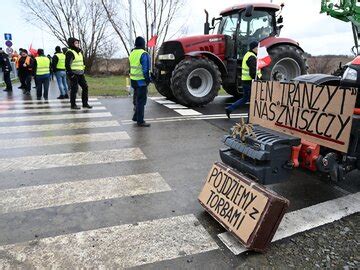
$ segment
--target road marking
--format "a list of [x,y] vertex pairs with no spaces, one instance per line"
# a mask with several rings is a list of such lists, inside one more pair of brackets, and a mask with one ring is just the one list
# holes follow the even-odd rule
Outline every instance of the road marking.
[[142,151],[138,148],[122,148],[124,149],[119,149],[100,151],[79,152],[47,155],[35,156],[31,156],[12,158],[8,158],[0,159],[0,172],[7,171],[15,171],[20,170],[22,171],[31,170],[53,168],[69,166],[74,166],[109,163],[146,159],[146,158]]
[[[190,116],[168,117],[164,118],[154,118],[146,119],[145,118],[146,122],[153,123],[164,123],[168,122],[185,121],[207,120],[220,119],[227,119],[227,116],[224,114],[213,114],[215,115],[210,115]],[[237,118],[246,117],[249,115],[245,113],[241,114],[231,114],[232,118]],[[135,123],[131,120],[124,120],[120,122],[124,125],[129,125]]]
[[[56,99],[49,99],[48,101],[42,100],[4,100],[0,101],[0,104],[34,104],[39,103],[37,104],[44,103],[57,103],[66,104],[70,104],[70,100],[66,99],[62,100]],[[98,99],[96,98],[89,98],[89,101],[98,101]],[[81,101],[81,99],[76,99],[77,102]]]
[[[360,212],[360,192],[332,200],[328,201],[292,212],[286,213],[272,241],[273,242],[295,235],[295,234],[310,230],[341,219],[347,216]],[[236,255],[249,251],[237,241],[229,232],[225,232],[218,235],[218,236],[227,247]]]
[[167,97],[160,96],[158,97],[150,97],[150,99],[155,101],[158,100],[165,100],[166,98]]
[[156,103],[164,105],[162,104],[176,104],[176,103],[170,100],[166,100],[161,99],[157,100],[154,100]]
[[84,122],[68,123],[58,124],[38,125],[18,126],[4,127],[0,127],[0,134],[31,132],[51,131],[60,130],[85,129],[99,128],[112,127],[118,127],[120,124],[116,121],[93,121],[89,122]]
[[[50,108],[48,109],[55,108],[53,109],[60,108],[69,108],[69,104],[67,103],[62,104],[60,103],[56,104],[52,103],[52,104],[45,103],[41,103],[39,104],[7,104],[9,105],[0,104],[0,111],[4,110],[19,109],[24,109],[43,108]],[[92,102],[91,105],[93,106],[102,105],[102,103],[100,102]]]
[[75,144],[95,142],[108,141],[126,140],[130,139],[129,135],[125,131],[121,132],[110,132],[102,133],[80,134],[75,135],[55,136],[47,136],[31,138],[9,139],[0,139],[0,149],[5,149],[25,147],[46,146],[52,145],[69,144]]
[[93,113],[81,111],[75,112],[76,111],[73,112],[68,114],[50,115],[40,115],[30,116],[8,117],[0,117],[0,122],[26,122],[35,121],[54,120],[77,119],[92,118],[108,117],[112,117],[112,114],[109,112],[97,113]]
[[164,106],[170,109],[188,109],[188,107],[182,106],[184,105],[176,104],[164,104]]
[[203,114],[192,109],[175,109],[174,111],[180,114],[180,115],[187,116],[192,116],[201,115]]
[[107,178],[78,181],[36,186],[25,187],[14,189],[10,189],[0,190],[0,214],[52,207],[72,204],[105,200],[115,198],[169,191],[172,190],[159,173],[149,173],[145,174],[111,177]]
[[[65,107],[67,108],[53,108],[35,109],[26,109],[8,110],[1,110],[0,108],[0,114],[19,114],[23,113],[27,114],[36,113],[47,113],[66,112],[73,112],[70,107]],[[97,106],[99,107],[94,107],[90,110],[95,111],[102,110],[106,110],[106,107],[102,106]],[[90,111],[88,108],[86,111]]]
[[30,241],[22,243],[7,245],[0,247],[0,264],[6,269],[14,267],[36,268],[83,269],[87,268],[104,269],[120,269],[173,259],[189,255],[193,255],[218,249],[217,245],[194,215],[187,215],[110,227]]

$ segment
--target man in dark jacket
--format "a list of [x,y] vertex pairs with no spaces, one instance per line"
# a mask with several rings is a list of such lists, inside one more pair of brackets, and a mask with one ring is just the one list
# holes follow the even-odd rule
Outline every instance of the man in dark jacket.
[[3,73],[3,78],[7,88],[2,91],[10,92],[14,89],[12,89],[12,84],[10,76],[12,69],[8,55],[0,48],[0,68],[2,69]]
[[21,57],[19,61],[19,71],[22,74],[25,87],[24,92],[25,95],[30,95],[31,86],[31,82],[33,73],[34,60],[29,56],[27,50],[23,49],[21,53]]
[[93,107],[88,104],[88,86],[85,77],[84,72],[85,68],[82,51],[80,48],[79,40],[72,37],[68,39],[68,45],[69,47],[67,53],[66,51],[65,64],[66,71],[70,84],[70,95],[71,109],[75,109],[77,110],[81,108],[76,105],[76,96],[78,89],[79,84],[82,89],[82,104],[83,108],[87,108],[89,109]]
[[132,51],[129,57],[130,67],[130,72],[131,86],[134,90],[135,106],[135,112],[132,120],[136,122],[139,127],[149,127],[151,124],[144,122],[144,111],[147,99],[147,93],[148,91],[147,86],[151,83],[150,72],[150,67],[151,63],[150,56],[145,50],[145,40],[141,37],[137,37],[135,41],[135,47]]
[[254,41],[249,44],[249,50],[244,56],[242,63],[242,79],[243,97],[234,103],[227,107],[226,107],[225,111],[228,118],[230,118],[230,114],[236,109],[250,101],[252,80],[257,77],[261,78],[261,72],[257,71],[257,58],[258,42]]

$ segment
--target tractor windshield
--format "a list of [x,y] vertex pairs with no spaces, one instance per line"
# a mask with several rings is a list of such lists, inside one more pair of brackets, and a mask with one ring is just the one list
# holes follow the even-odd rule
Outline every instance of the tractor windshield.
[[237,13],[236,13],[226,16],[223,17],[219,26],[218,31],[219,34],[227,35],[233,37],[236,32],[238,22],[239,14]]
[[241,20],[239,32],[240,49],[239,54],[243,56],[248,49],[248,45],[253,41],[257,41],[258,42],[268,37],[274,33],[274,22],[273,20],[274,14],[270,12],[262,10],[255,10],[251,17],[246,17],[244,12],[241,13]]

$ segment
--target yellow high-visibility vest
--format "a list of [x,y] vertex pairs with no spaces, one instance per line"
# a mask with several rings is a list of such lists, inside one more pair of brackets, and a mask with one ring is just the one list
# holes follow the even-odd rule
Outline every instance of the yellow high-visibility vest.
[[57,56],[58,60],[56,67],[56,69],[63,70],[65,70],[65,54],[61,53],[56,53],[55,55]]
[[68,52],[72,52],[74,56],[74,59],[71,65],[71,70],[78,71],[83,71],[85,68],[83,57],[82,53],[81,52],[77,53],[76,51],[69,48],[68,51]]
[[141,49],[136,49],[132,51],[129,57],[130,67],[130,79],[133,80],[137,81],[140,80],[145,80],[145,78],[142,69],[141,61],[141,57],[143,53],[147,53],[145,50]]
[[[250,81],[253,79],[250,75],[250,69],[248,65],[247,66],[247,61],[251,56],[255,56],[253,57],[257,58],[256,54],[254,52],[250,51],[248,51],[244,56],[243,60],[242,61],[242,81]],[[257,70],[257,74],[258,78],[261,78],[262,75],[260,70]]]
[[36,75],[41,75],[50,74],[50,59],[48,57],[44,56],[39,56],[35,58],[37,63]]

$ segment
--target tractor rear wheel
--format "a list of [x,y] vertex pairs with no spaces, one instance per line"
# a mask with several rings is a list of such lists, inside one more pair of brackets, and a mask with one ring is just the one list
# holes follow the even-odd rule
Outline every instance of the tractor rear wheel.
[[174,100],[175,98],[172,92],[170,84],[170,80],[168,81],[163,81],[159,82],[155,81],[154,83],[155,87],[160,94],[170,100]]
[[221,74],[217,66],[211,60],[205,59],[192,58],[182,60],[176,67],[173,73],[171,81],[171,89],[177,101],[181,104],[187,106],[201,106],[209,103],[216,97],[221,86]]
[[263,79],[267,80],[280,81],[289,81],[294,78],[301,75],[306,74],[307,68],[306,60],[304,56],[304,52],[300,49],[294,46],[290,45],[279,45],[269,49],[268,52],[272,60],[270,66],[263,69]]

